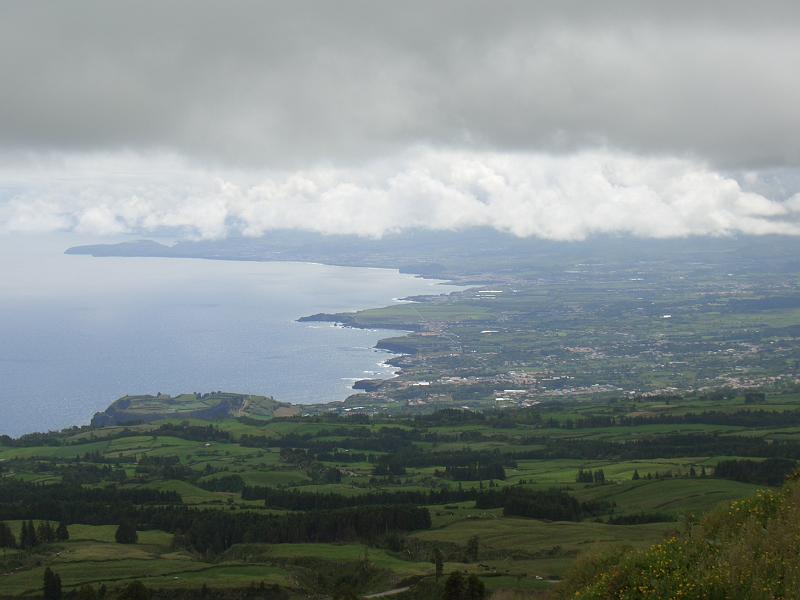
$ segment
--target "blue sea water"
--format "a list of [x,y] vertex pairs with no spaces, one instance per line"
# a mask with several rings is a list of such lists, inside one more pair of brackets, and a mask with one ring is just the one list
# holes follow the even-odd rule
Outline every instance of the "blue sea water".
[[269,263],[150,258],[97,258],[62,254],[66,247],[87,241],[65,236],[5,236],[0,236],[0,433],[15,435],[87,423],[93,414],[124,394],[223,390],[270,395],[281,401],[308,403],[342,400],[351,393],[353,379],[391,376],[393,370],[382,363],[392,355],[372,348],[378,340],[398,332],[339,328],[328,324],[295,322],[298,317],[319,312],[338,312],[385,305],[409,295],[445,293],[457,288],[388,270],[277,262]]

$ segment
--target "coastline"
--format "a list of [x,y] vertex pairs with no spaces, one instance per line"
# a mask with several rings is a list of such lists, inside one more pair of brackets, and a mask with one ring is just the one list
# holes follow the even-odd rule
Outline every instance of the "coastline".
[[[361,352],[366,358],[356,359],[354,363],[348,359],[338,358],[331,364],[339,364],[339,374],[324,365],[317,369],[312,362],[305,370],[331,382],[331,392],[327,393],[324,385],[308,386],[302,383],[302,378],[294,380],[294,391],[287,392],[286,387],[293,371],[288,376],[275,379],[277,386],[273,387],[270,383],[273,379],[269,373],[252,381],[233,372],[217,383],[206,378],[193,379],[191,370],[187,371],[186,376],[176,378],[173,384],[162,380],[151,382],[142,378],[132,379],[132,385],[108,386],[101,384],[87,390],[77,402],[69,398],[66,412],[52,411],[53,418],[41,420],[26,417],[46,408],[50,404],[38,404],[16,403],[20,409],[8,416],[15,417],[10,428],[3,432],[16,438],[33,432],[56,431],[88,423],[94,413],[105,409],[124,394],[159,390],[176,395],[193,389],[202,390],[234,390],[246,394],[271,394],[303,411],[323,412],[346,403],[349,398],[359,392],[358,388],[340,381],[345,377],[352,378],[354,383],[365,378],[377,378],[381,381],[386,381],[399,377],[402,371],[402,365],[395,362],[402,360],[403,354],[386,342],[394,331],[405,334],[412,332],[408,326],[400,328],[393,324],[367,325],[352,322],[348,324],[341,323],[340,327],[347,329],[376,332],[367,334],[363,344],[356,343],[354,347],[363,345]],[[228,258],[210,258],[206,260],[230,263],[270,263],[288,265],[282,269],[290,272],[295,264],[299,267],[325,267],[353,269],[353,271],[326,275],[334,281],[337,276],[340,283],[333,287],[330,298],[306,296],[306,301],[298,304],[294,315],[286,315],[285,323],[293,322],[310,324],[314,320],[327,325],[341,320],[327,315],[347,311],[358,312],[376,307],[399,304],[397,298],[414,297],[434,297],[456,291],[456,288],[439,289],[441,285],[447,286],[447,281],[433,278],[401,273],[399,269],[391,267],[366,266],[297,260],[235,260]],[[346,356],[352,334],[325,333],[320,339],[327,345],[331,354],[341,357]],[[359,277],[359,271],[366,268],[372,273],[384,272],[387,287],[375,287],[371,293],[338,294],[350,277],[354,278],[354,288],[368,290],[374,277],[381,282],[381,277],[365,273]],[[313,320],[309,310],[315,304],[321,308],[335,311]],[[139,263],[138,267],[131,267],[136,272],[150,272],[149,261],[134,261]],[[49,390],[45,388],[30,394],[36,401]],[[112,268],[115,261],[97,261],[96,265],[106,263],[100,270]],[[401,274],[408,283],[388,284]],[[80,270],[86,270],[79,265],[95,264],[94,261],[75,261]],[[205,267],[196,266],[191,270],[205,272]],[[154,258],[189,258],[193,257],[159,256]],[[176,260],[171,270],[182,269]],[[55,251],[63,255],[65,245]],[[211,273],[219,271],[216,267]],[[337,339],[345,341],[338,344]],[[220,374],[224,372],[221,365]]]
[[[482,283],[471,279],[466,281],[425,269],[425,264],[401,266],[389,260],[386,264],[364,264],[365,260],[318,260],[276,255],[267,256],[237,255],[222,256],[209,253],[197,253],[182,252],[179,243],[171,246],[148,240],[140,241],[67,247],[64,253],[74,255],[86,255],[94,257],[167,258],[188,258],[208,260],[239,262],[272,262],[393,271],[401,275],[410,275],[423,280],[436,282],[432,285],[451,286],[463,289]],[[299,323],[328,323],[340,327],[364,330],[380,330],[395,331],[405,334],[399,338],[405,338],[410,334],[425,330],[422,325],[407,323],[401,324],[376,322],[366,325],[356,322],[355,318],[358,313],[367,310],[384,308],[392,304],[355,309],[344,312],[331,313],[323,312],[301,316],[294,320]],[[398,378],[402,373],[402,366],[392,364],[392,360],[411,354],[408,347],[394,344],[390,338],[381,338],[374,344],[373,349],[386,351],[393,355],[386,362],[396,368],[391,377],[374,379],[378,381]],[[437,295],[433,293],[391,298],[390,302],[396,304],[408,304],[422,302]],[[353,385],[353,391],[361,389]]]
[[[392,380],[401,376],[403,372],[402,366],[394,364],[393,361],[412,354],[399,348],[393,347],[390,338],[380,338],[371,349],[385,352],[390,355],[386,360],[379,362],[377,366],[386,369],[391,366],[392,371],[390,377],[382,376],[378,373],[374,373],[375,377],[356,378],[352,377],[343,377],[342,380],[354,382],[349,388],[356,392],[369,390],[379,386],[383,382]],[[306,316],[295,319],[299,323],[327,323],[334,327],[367,330],[390,330],[408,334],[421,331],[422,327],[412,330],[407,327],[402,327],[392,324],[385,326],[366,325],[343,322],[342,317],[347,313],[339,314],[319,313],[314,315]],[[322,405],[346,402],[354,393],[342,400],[329,402]],[[404,338],[409,336],[400,336]]]
[[[71,246],[64,250],[64,254],[100,258],[172,258],[238,262],[264,262],[295,263],[322,266],[347,267],[375,270],[392,270],[404,275],[410,275],[425,280],[437,281],[437,284],[446,285],[463,286],[465,283],[441,273],[433,272],[426,272],[421,268],[426,265],[415,265],[421,269],[413,269],[413,265],[399,265],[389,262],[385,264],[366,264],[362,261],[356,260],[349,261],[343,260],[319,260],[296,257],[272,256],[260,256],[236,255],[224,256],[209,254],[193,254],[185,252],[156,252],[148,253],[113,251],[129,244],[136,244],[129,242],[113,244],[103,244]],[[161,249],[172,250],[176,246],[168,246],[156,243]],[[395,300],[402,301],[405,299],[401,298]]]

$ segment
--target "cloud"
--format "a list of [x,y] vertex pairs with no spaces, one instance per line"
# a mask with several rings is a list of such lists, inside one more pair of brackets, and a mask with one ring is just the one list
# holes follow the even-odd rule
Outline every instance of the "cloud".
[[800,20],[800,6],[796,1],[728,2],[613,0],[608,2],[503,0],[496,2],[465,0],[374,2],[362,0],[277,2],[184,0],[107,2],[102,0],[44,3],[10,0],[0,10],[0,145],[8,152],[168,152],[208,164],[246,165],[259,168],[305,168],[322,163],[346,165],[394,155],[419,145],[475,152],[567,153],[610,146],[643,155],[688,156],[720,168],[758,168],[783,165],[800,166]]
[[169,234],[208,238],[261,235],[282,228],[376,236],[408,228],[449,229],[488,226],[517,235],[569,240],[607,232],[653,237],[799,232],[800,206],[800,5],[794,0],[699,2],[692,1],[456,0],[398,2],[298,0],[293,2],[182,0],[36,2],[8,0],[0,10],[0,231],[74,231],[86,234]]
[[72,158],[42,166],[0,170],[0,186],[10,191],[0,206],[0,232],[69,230],[100,235],[177,233],[191,237],[218,238],[230,235],[261,236],[277,229],[296,229],[330,234],[352,234],[375,237],[406,229],[458,230],[473,227],[490,227],[519,236],[559,240],[578,240],[594,234],[623,234],[659,238],[701,235],[760,234],[800,234],[800,194],[782,203],[743,188],[736,179],[684,158],[648,158],[612,150],[583,151],[565,155],[530,153],[446,151],[420,147],[390,159],[379,159],[360,166],[276,171],[202,170],[176,157],[146,158],[130,155]]

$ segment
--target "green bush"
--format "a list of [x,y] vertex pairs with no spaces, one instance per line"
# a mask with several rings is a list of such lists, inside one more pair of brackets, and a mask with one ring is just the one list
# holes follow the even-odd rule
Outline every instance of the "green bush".
[[754,497],[734,502],[709,514],[698,523],[689,523],[683,532],[645,550],[618,550],[614,553],[579,563],[559,588],[557,596],[563,598],[597,599],[616,598],[621,600],[636,599],[688,598],[693,599],[747,600],[800,598],[800,556],[797,551],[800,538],[800,482],[795,475],[781,490],[760,490]]
[[136,544],[138,540],[138,536],[134,522],[125,521],[119,525],[115,533],[115,539],[117,543],[124,544]]

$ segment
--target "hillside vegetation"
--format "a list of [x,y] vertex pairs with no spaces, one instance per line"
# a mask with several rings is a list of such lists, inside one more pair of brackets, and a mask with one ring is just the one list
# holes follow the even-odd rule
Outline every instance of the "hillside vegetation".
[[[524,408],[476,411],[450,409],[414,415],[333,414],[255,417],[250,413],[206,420],[186,416],[228,398],[249,398],[233,394],[140,397],[123,409],[133,418],[122,425],[76,427],[56,432],[0,437],[0,530],[0,598],[37,597],[47,568],[59,577],[64,594],[106,586],[108,598],[125,597],[128,584],[144,585],[159,598],[190,597],[206,585],[206,598],[228,600],[248,597],[255,585],[260,598],[366,595],[409,587],[409,595],[439,600],[444,585],[455,572],[482,584],[487,591],[539,597],[556,592],[575,564],[594,556],[619,556],[617,547],[645,549],[676,534],[690,514],[704,515],[721,504],[755,496],[764,486],[779,485],[800,460],[800,398],[794,386],[760,391],[715,390],[699,394],[558,400]],[[593,574],[619,572],[621,579],[643,559],[633,553],[618,564],[608,557],[596,567],[583,567],[563,588],[569,593],[596,585]],[[728,529],[710,539],[723,543]],[[602,586],[591,597],[607,597]],[[778,525],[777,532],[797,531]]]
[[579,563],[557,594],[562,598],[601,599],[613,598],[624,599],[700,598],[707,599],[787,599],[800,598],[800,561],[797,556],[800,545],[800,475],[796,474],[779,490],[760,490],[750,498],[735,501],[712,512],[698,522],[688,521],[684,532],[644,550],[619,551]]
[[163,394],[154,395],[128,395],[117,400],[104,411],[96,413],[91,421],[94,427],[102,427],[116,425],[142,423],[171,418],[218,420],[233,417],[270,418],[279,407],[289,408],[287,404],[282,404],[269,397],[222,392],[218,391],[204,394],[196,393],[171,396]]

